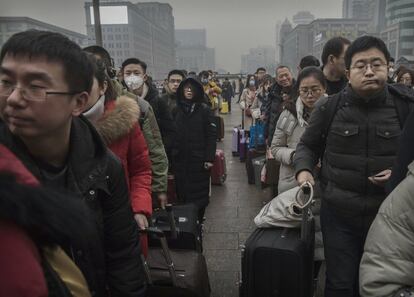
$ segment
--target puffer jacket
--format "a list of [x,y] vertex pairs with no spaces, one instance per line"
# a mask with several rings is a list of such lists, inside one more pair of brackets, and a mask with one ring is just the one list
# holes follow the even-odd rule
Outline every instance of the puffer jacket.
[[406,287],[414,295],[414,215],[414,161],[408,167],[408,175],[395,189],[387,198],[382,205],[374,221],[368,234],[360,267],[360,293],[362,297],[388,297],[397,296],[396,292]]
[[122,162],[130,191],[132,210],[136,213],[141,213],[149,217],[152,212],[151,187],[151,164],[146,143],[138,123],[138,119],[140,115],[140,110],[138,104],[131,98],[125,96],[121,96],[115,100],[110,100],[105,103],[105,113],[94,125],[104,141],[115,155],[119,157]]
[[[82,116],[72,119],[70,143],[70,149],[67,160],[67,185],[64,190],[68,191],[74,199],[82,200],[87,206],[94,222],[94,229],[98,234],[97,238],[92,238],[84,245],[72,245],[66,252],[71,255],[87,280],[92,296],[107,296],[107,289],[111,296],[140,296],[146,282],[140,259],[140,250],[137,224],[134,219],[123,169],[118,159],[106,147],[91,123]],[[22,162],[25,166],[41,183],[45,182],[43,174],[35,161],[30,155],[22,142],[11,134],[5,123],[0,121],[0,142],[10,149]]]
[[140,114],[139,121],[149,152],[151,162],[152,178],[152,193],[167,193],[168,167],[168,160],[155,114],[150,104],[145,100],[140,98],[128,91],[126,87],[116,80],[112,80],[113,83],[117,92],[117,94],[129,97],[137,101],[140,109]]
[[312,172],[319,159],[323,157],[321,172],[322,199],[336,214],[351,223],[353,217],[365,217],[368,223],[374,218],[380,205],[385,198],[385,189],[371,183],[367,178],[393,166],[395,159],[402,125],[398,116],[396,100],[402,100],[394,93],[390,93],[387,86],[380,94],[370,98],[362,98],[355,94],[350,86],[334,96],[342,96],[326,138],[326,147],[324,147],[324,133],[328,120],[324,115],[331,97],[319,99],[312,113],[308,127],[302,136],[295,153],[294,162],[296,175],[303,170]]
[[[217,139],[215,121],[211,110],[204,102],[203,90],[201,84],[195,79],[190,77],[183,81],[180,85],[177,91],[177,113],[175,119],[177,127],[180,131],[175,140],[173,152],[173,170],[176,180],[177,193],[181,201],[186,203],[191,202],[195,203],[201,208],[207,207],[209,196],[209,186],[210,172],[204,168],[204,162],[213,162],[215,158],[216,144]],[[189,101],[182,97],[184,85],[191,81],[196,89],[192,107],[190,112],[186,112],[182,106],[184,100]]]
[[[295,153],[297,145],[308,124],[303,118],[304,106],[301,99],[297,98],[296,105],[297,117],[294,116],[289,110],[285,109],[280,116],[276,128],[272,142],[271,149],[273,156],[281,163],[280,170],[278,188],[279,194],[280,194],[293,188],[298,185],[295,177],[295,173],[292,160],[293,154]],[[315,202],[312,207],[312,211],[315,221],[315,250],[314,259],[318,261],[324,260],[324,252],[322,235],[320,221],[320,193],[319,184],[315,188],[315,194],[314,198]]]
[[271,146],[271,150],[274,157],[281,164],[280,168],[278,188],[279,194],[297,186],[292,159],[300,139],[308,124],[302,117],[304,106],[299,97],[296,103],[297,117],[288,110],[286,109],[282,112],[277,123]]

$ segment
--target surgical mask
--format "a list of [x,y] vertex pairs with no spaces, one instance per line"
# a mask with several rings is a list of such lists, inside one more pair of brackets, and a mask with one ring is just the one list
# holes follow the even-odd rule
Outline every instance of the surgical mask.
[[83,114],[89,121],[93,122],[93,123],[98,121],[103,115],[104,113],[105,99],[105,95],[102,95],[98,100],[90,109],[83,113]]
[[207,78],[202,78],[201,80],[202,84],[207,84],[209,81],[209,79]]
[[392,68],[389,68],[389,77],[393,77],[394,73],[394,68],[390,67]]
[[249,82],[249,86],[251,86],[251,87],[255,86],[255,80],[250,80]]
[[135,90],[141,88],[144,83],[142,76],[140,76],[132,74],[133,75],[128,76],[124,78],[125,83],[130,90]]

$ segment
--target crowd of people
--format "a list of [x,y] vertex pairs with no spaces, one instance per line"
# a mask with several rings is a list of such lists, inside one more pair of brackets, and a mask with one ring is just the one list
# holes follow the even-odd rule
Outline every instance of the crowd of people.
[[146,282],[141,255],[148,255],[148,239],[138,231],[148,228],[153,209],[166,206],[170,175],[174,176],[176,196],[180,203],[192,203],[197,207],[199,221],[203,220],[210,196],[210,172],[215,158],[219,127],[217,116],[223,102],[227,102],[229,113],[238,88],[238,102],[243,114],[245,130],[260,121],[265,125],[267,158],[279,161],[277,195],[305,182],[317,185],[320,203],[314,213],[320,220],[316,229],[321,239],[316,245],[315,260],[316,275],[321,263],[326,263],[325,296],[409,296],[414,293],[413,225],[412,212],[414,161],[413,140],[414,112],[413,70],[405,67],[394,70],[394,62],[382,40],[371,36],[361,37],[352,42],[342,37],[334,37],[325,44],[320,63],[318,57],[306,56],[299,62],[297,78],[288,66],[277,66],[274,77],[261,67],[243,81],[217,80],[213,71],[207,70],[196,73],[178,69],[170,70],[160,93],[147,72],[147,63],[135,57],[125,60],[117,72],[107,50],[99,46],[81,48],[59,33],[31,30],[14,34],[2,47],[0,54],[0,253],[0,296],[145,296]]

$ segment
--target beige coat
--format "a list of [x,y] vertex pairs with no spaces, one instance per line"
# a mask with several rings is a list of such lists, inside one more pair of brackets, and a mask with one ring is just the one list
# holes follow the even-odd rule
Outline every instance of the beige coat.
[[[256,93],[249,90],[250,89],[245,88],[242,93],[240,99],[240,103],[239,103],[242,110],[244,112],[246,108],[250,107],[252,111],[256,107],[252,105],[255,103]],[[246,130],[250,130],[250,126],[254,124],[254,121],[252,117],[250,117],[244,116],[244,127]]]
[[271,148],[272,153],[276,160],[280,162],[281,166],[280,165],[279,181],[278,186],[279,194],[292,188],[298,185],[295,178],[295,173],[292,161],[292,158],[298,143],[307,125],[302,116],[304,107],[302,102],[299,97],[296,104],[298,112],[298,119],[288,110],[284,110],[280,115],[272,141]]
[[383,203],[371,227],[367,237],[360,268],[360,293],[362,297],[383,297],[394,296],[396,292],[408,286],[414,294],[414,196],[414,161],[408,167],[408,175],[386,199]]

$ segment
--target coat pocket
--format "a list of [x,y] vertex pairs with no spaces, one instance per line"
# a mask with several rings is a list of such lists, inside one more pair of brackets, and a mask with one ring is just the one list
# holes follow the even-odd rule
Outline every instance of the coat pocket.
[[377,125],[376,128],[376,146],[375,146],[378,151],[378,155],[394,155],[398,147],[398,143],[401,133],[401,129],[399,125]]

